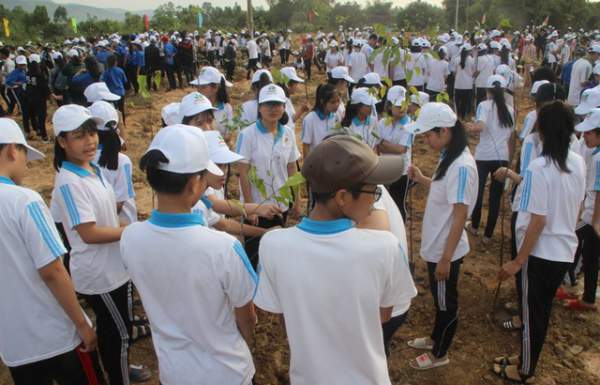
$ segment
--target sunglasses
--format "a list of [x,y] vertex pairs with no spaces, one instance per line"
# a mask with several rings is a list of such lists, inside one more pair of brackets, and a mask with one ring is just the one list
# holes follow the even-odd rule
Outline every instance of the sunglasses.
[[354,192],[358,192],[363,193],[370,194],[374,196],[374,201],[378,202],[382,195],[382,191],[383,192],[381,187],[377,186],[375,190],[371,191],[367,190],[351,190]]

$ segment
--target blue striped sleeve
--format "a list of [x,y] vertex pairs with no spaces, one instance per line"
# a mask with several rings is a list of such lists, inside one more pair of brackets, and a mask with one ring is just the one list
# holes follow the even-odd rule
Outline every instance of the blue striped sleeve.
[[244,134],[240,132],[240,133],[237,140],[236,147],[236,153],[240,154],[241,146],[242,148],[243,138]]
[[258,286],[258,277],[254,269],[251,264],[249,259],[243,247],[240,243],[239,241],[235,241],[233,246],[234,250],[238,255],[242,261],[246,269],[250,275],[252,279],[256,285],[255,291],[256,293],[256,289]]
[[531,159],[532,152],[533,148],[533,143],[528,143],[525,145],[523,159],[521,163],[521,167],[520,174],[523,175],[523,172],[528,169],[527,168]]
[[595,175],[593,191],[600,191],[600,160],[597,160],[595,164],[596,169],[595,170]]
[[71,227],[74,227],[82,223],[81,222],[80,215],[78,211],[70,189],[69,185],[64,185],[59,188],[66,206],[67,210],[71,223]]
[[531,171],[527,170],[524,172],[523,188],[520,199],[519,211],[527,211],[529,205],[530,195],[531,193],[532,175]]
[[41,235],[44,242],[54,257],[59,257],[63,255],[67,252],[61,240],[59,239],[56,231],[53,232],[42,210],[41,203],[39,202],[33,202],[27,205],[27,210],[34,222],[37,229]]
[[466,167],[465,166],[461,166],[460,168],[459,166],[458,182],[457,195],[457,203],[465,203],[465,191],[467,183],[468,171]]
[[477,106],[476,115],[476,121],[482,121],[482,117],[481,117],[483,109],[483,104],[481,103]]
[[213,205],[213,204],[210,200],[206,195],[202,195],[200,198],[200,199],[204,204],[207,208],[207,209],[211,209]]
[[128,194],[129,198],[134,198],[135,196],[135,192],[133,186],[132,173],[131,164],[127,163],[128,164],[124,164],[124,170],[127,184]]

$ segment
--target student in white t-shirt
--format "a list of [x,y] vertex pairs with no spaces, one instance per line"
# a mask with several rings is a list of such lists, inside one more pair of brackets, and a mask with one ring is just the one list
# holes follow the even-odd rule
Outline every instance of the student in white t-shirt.
[[350,77],[354,79],[358,79],[362,78],[365,74],[369,72],[367,58],[363,52],[361,52],[361,45],[360,41],[355,39],[353,42],[353,50],[345,64],[348,66],[349,72]]
[[220,384],[250,385],[255,371],[248,345],[257,319],[252,300],[257,284],[257,278],[240,243],[231,236],[205,227],[202,216],[190,212],[193,205],[207,188],[208,174],[222,175],[222,171],[210,160],[208,146],[202,132],[190,126],[176,125],[164,128],[156,135],[140,163],[157,198],[157,207],[146,221],[133,224],[124,231],[120,245],[123,260],[139,292],[150,322],[155,350],[158,357],[160,380],[163,385]]
[[472,48],[470,44],[466,43],[460,47],[460,54],[452,59],[452,66],[454,69],[454,99],[456,107],[456,111],[459,118],[464,120],[471,111],[472,109],[474,76],[475,68],[475,60],[471,55]]
[[427,66],[425,91],[430,95],[430,99],[435,101],[438,94],[446,90],[446,82],[447,78],[450,73],[449,68],[449,64],[446,58],[447,51],[445,47],[441,47],[438,52],[439,59],[432,57],[430,59]]
[[98,142],[97,125],[101,120],[93,117],[87,108],[69,103],[57,109],[52,118],[56,138],[54,166],[58,172],[55,178],[52,198],[56,222],[62,223],[71,248],[70,255],[70,271],[76,291],[82,296],[95,313],[100,357],[111,384],[129,385],[128,351],[131,328],[131,303],[130,299],[131,289],[129,277],[120,256],[119,243],[124,228],[119,221],[114,190],[98,166],[92,163],[96,156]]
[[259,59],[258,51],[258,47],[257,43],[255,39],[251,38],[247,42],[246,46],[248,55],[247,72],[247,79],[250,79],[250,77],[254,72],[258,70],[258,57]]
[[318,86],[316,91],[315,104],[313,110],[306,115],[303,120],[302,125],[301,139],[303,144],[303,155],[305,159],[311,150],[323,141],[323,139],[332,133],[339,121],[336,112],[338,111],[341,99],[339,93],[334,85],[327,83]]
[[241,109],[241,113],[240,117],[241,121],[249,124],[253,123],[257,120],[258,112],[258,97],[260,92],[263,87],[269,84],[273,83],[273,79],[272,74],[267,69],[262,69],[255,72],[252,78],[251,89],[254,93],[255,97],[252,99],[242,103]]
[[517,191],[519,212],[516,224],[516,232],[518,252],[516,259],[504,264],[498,274],[500,279],[507,279],[516,275],[522,280],[521,318],[523,322],[521,349],[521,355],[499,357],[495,359],[494,370],[500,377],[531,384],[547,332],[554,296],[574,258],[577,242],[575,229],[581,204],[585,196],[585,164],[581,156],[569,150],[569,142],[574,130],[574,117],[569,106],[561,101],[554,101],[542,107],[538,116],[538,129],[543,141],[542,155],[531,162]]
[[573,63],[570,80],[568,91],[568,103],[575,107],[580,103],[581,92],[592,74],[593,64],[598,59],[600,51],[600,46],[596,46],[599,52],[594,52],[593,48],[589,48],[586,55],[580,58]]
[[577,311],[596,310],[596,297],[600,252],[600,125],[600,107],[591,111],[584,121],[574,128],[581,133],[586,146],[592,151],[591,159],[587,162],[586,185],[586,192],[581,219],[584,225],[580,232],[582,232],[582,248],[584,283],[584,290],[582,298],[570,301],[566,304],[569,309]]
[[402,155],[404,162],[404,167],[401,171],[401,177],[387,188],[397,206],[400,210],[403,220],[406,218],[406,208],[405,203],[409,182],[407,174],[407,169],[411,162],[411,151],[413,139],[413,134],[406,129],[406,125],[410,123],[411,119],[407,114],[407,109],[408,103],[406,89],[401,86],[392,86],[387,93],[385,107],[385,113],[378,123],[376,130],[379,140],[375,148],[376,152],[382,154],[395,154]]
[[26,173],[27,161],[43,159],[43,154],[28,145],[20,127],[12,119],[0,118],[0,228],[2,235],[0,239],[0,261],[2,265],[0,272],[0,284],[3,294],[0,301],[0,358],[9,369],[14,385],[51,384],[55,380],[59,384],[87,384],[87,379],[76,349],[85,352],[93,351],[96,347],[96,336],[77,300],[72,282],[61,260],[66,250],[54,225],[50,213],[41,196],[32,190],[20,186]]
[[265,235],[260,245],[260,260],[259,285],[255,299],[256,305],[266,311],[283,315],[291,352],[290,381],[292,385],[310,385],[317,384],[344,385],[356,383],[358,378],[363,385],[391,385],[388,372],[381,325],[389,320],[394,306],[407,303],[414,295],[414,286],[410,280],[403,279],[396,273],[405,270],[407,262],[401,252],[398,239],[389,232],[357,228],[353,225],[367,217],[381,194],[378,184],[388,184],[398,177],[396,170],[402,167],[402,158],[397,156],[377,157],[369,147],[348,135],[337,135],[326,139],[311,152],[304,162],[302,172],[311,187],[315,205],[310,214],[295,227],[275,230]]
[[[258,218],[258,226],[268,228],[285,224],[288,214],[293,218],[298,217],[300,212],[300,197],[298,193],[295,197],[295,201],[291,208],[286,205],[275,200],[275,196],[286,180],[297,172],[296,162],[301,156],[296,144],[295,132],[287,126],[288,119],[285,109],[286,96],[283,89],[277,85],[269,84],[261,89],[259,96],[258,118],[256,122],[242,130],[237,138],[236,152],[244,157],[238,164],[240,190],[242,203],[271,203],[278,204],[282,211],[282,215],[271,220],[264,218]],[[245,247],[251,261],[256,265],[258,256],[258,243],[261,238],[255,237],[246,240]],[[250,178],[250,168],[263,183],[258,183]],[[260,185],[264,185],[264,192],[259,189]],[[251,215],[249,220],[253,220]]]
[[345,116],[345,103],[349,98],[348,89],[352,84],[356,83],[355,79],[351,78],[349,74],[348,68],[344,66],[338,66],[333,69],[329,75],[328,73],[328,79],[327,83],[334,85],[339,94],[341,98],[336,116],[340,122]]
[[406,64],[406,73],[410,72],[410,76],[407,75],[407,83],[408,87],[415,87],[419,91],[424,91],[424,87],[426,79],[427,61],[425,54],[420,46],[415,45],[414,40],[408,54]]
[[373,117],[372,111],[375,105],[379,102],[375,97],[370,94],[369,89],[365,87],[353,89],[351,97],[346,109],[344,117],[340,125],[347,129],[349,134],[361,140],[372,148],[376,146],[377,138],[373,133],[377,125],[377,121]]
[[475,71],[474,75],[475,79],[476,95],[476,104],[478,105],[486,99],[487,86],[487,79],[493,75],[494,69],[497,68],[491,55],[488,54],[488,48],[486,44],[482,43],[478,45],[477,56],[475,59]]
[[298,92],[298,87],[306,81],[299,77],[294,67],[283,67],[280,72],[286,78],[286,83],[278,84],[285,91],[287,100],[286,101],[286,112],[289,118],[288,124],[291,128],[295,128],[295,122],[301,118],[309,109],[307,105],[303,104],[297,112],[292,101],[292,96]]
[[204,66],[200,71],[198,78],[189,83],[198,87],[198,91],[209,99],[212,105],[217,108],[213,111],[214,117],[214,121],[213,128],[219,131],[226,140],[230,140],[231,134],[228,130],[228,125],[232,123],[233,119],[233,111],[227,89],[234,85],[226,80],[224,75],[218,69],[208,66]]
[[469,150],[466,131],[449,106],[443,103],[427,103],[421,110],[418,119],[408,127],[416,134],[423,134],[431,149],[441,152],[440,159],[432,179],[425,177],[416,166],[409,167],[409,177],[416,182],[430,188],[423,218],[420,255],[427,263],[431,292],[436,310],[435,323],[430,337],[417,338],[408,342],[409,347],[428,351],[410,362],[411,368],[425,370],[449,364],[448,352],[458,325],[458,296],[457,285],[463,258],[470,251],[468,238],[464,226],[476,202],[478,179],[475,161]]
[[504,92],[506,84],[505,79],[499,75],[493,75],[488,78],[487,89],[488,100],[482,102],[478,105],[474,123],[466,123],[469,131],[479,133],[480,139],[475,150],[475,156],[479,178],[479,188],[477,200],[468,229],[472,234],[477,235],[480,222],[484,190],[488,175],[492,178],[489,189],[488,214],[485,230],[483,236],[483,242],[488,243],[492,238],[499,213],[502,194],[504,186],[492,177],[495,171],[501,167],[507,167],[511,157],[515,132],[515,122],[514,111],[506,102],[504,98]]
[[94,161],[101,169],[106,179],[111,185],[115,193],[120,222],[129,224],[137,221],[137,209],[135,199],[135,193],[133,185],[132,170],[132,163],[129,157],[121,152],[121,141],[116,129],[118,122],[118,115],[116,110],[113,105],[104,101],[97,101],[89,107],[90,113],[96,118],[102,119],[97,126],[99,141],[98,150]]
[[325,60],[326,70],[329,74],[335,67],[339,66],[343,66],[345,63],[342,53],[338,51],[338,44],[336,41],[332,41],[329,46],[331,46],[325,57],[324,62]]

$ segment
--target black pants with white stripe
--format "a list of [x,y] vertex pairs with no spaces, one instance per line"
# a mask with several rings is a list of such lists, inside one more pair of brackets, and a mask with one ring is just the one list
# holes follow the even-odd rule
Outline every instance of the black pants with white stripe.
[[437,281],[435,278],[436,263],[429,262],[427,263],[431,293],[433,297],[436,311],[434,328],[430,337],[435,343],[431,353],[437,358],[441,358],[446,355],[450,347],[458,325],[458,294],[457,287],[460,269],[462,262],[462,258],[451,263],[449,279],[445,281]]
[[98,347],[103,366],[108,376],[111,385],[129,385],[129,367],[128,360],[129,338],[131,334],[132,305],[131,296],[131,281],[116,289],[110,292],[96,295],[82,295],[85,300],[93,310],[96,316],[96,322],[98,342]]
[[484,232],[484,237],[492,238],[500,211],[501,202],[504,184],[498,181],[494,178],[494,174],[499,167],[508,167],[508,161],[500,160],[476,160],[477,169],[479,178],[478,193],[476,203],[471,216],[471,220],[473,228],[478,229],[480,223],[483,203],[483,197],[488,175],[490,176],[490,183],[488,199],[488,214],[487,221]]
[[81,360],[75,350],[48,359],[16,367],[9,368],[13,381],[15,385],[52,385],[56,383],[60,385],[88,385],[89,383],[83,368]]
[[403,175],[396,181],[391,184],[386,186],[387,189],[400,211],[404,222],[406,221],[406,199],[409,188],[410,181],[407,175]]
[[522,329],[521,358],[521,374],[526,377],[533,376],[540,356],[547,332],[554,296],[564,277],[570,264],[566,262],[558,262],[542,259],[531,255],[518,274],[521,280],[522,290],[521,316],[523,324]]

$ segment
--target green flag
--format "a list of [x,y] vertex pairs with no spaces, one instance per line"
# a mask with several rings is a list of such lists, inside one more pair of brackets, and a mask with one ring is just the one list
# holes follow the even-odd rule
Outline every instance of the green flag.
[[73,32],[73,33],[77,34],[77,22],[76,18],[72,17],[71,20],[71,25]]

